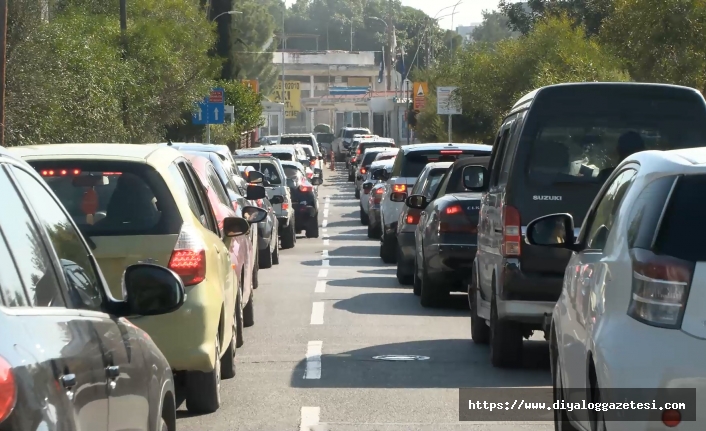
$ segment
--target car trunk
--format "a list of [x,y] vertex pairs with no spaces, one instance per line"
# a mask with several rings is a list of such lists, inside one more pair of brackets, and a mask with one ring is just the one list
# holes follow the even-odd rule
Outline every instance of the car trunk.
[[[473,245],[477,245],[477,229],[479,220],[480,200],[480,195],[477,193],[455,193],[444,196],[440,199],[446,202],[440,202],[444,208],[440,210],[440,221],[441,243],[450,244]],[[454,212],[459,206],[463,212]]]

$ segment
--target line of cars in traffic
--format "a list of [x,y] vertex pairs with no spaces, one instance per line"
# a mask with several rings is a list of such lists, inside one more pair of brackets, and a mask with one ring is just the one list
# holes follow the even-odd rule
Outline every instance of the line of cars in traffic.
[[[279,248],[293,248],[297,232],[305,230],[310,237],[318,236],[316,188],[324,179],[297,161],[288,162],[272,157],[233,156],[226,146],[166,142],[162,144],[69,144],[26,146],[0,151],[0,180],[4,205],[0,220],[0,329],[0,430],[86,430],[143,429],[161,431],[176,430],[176,409],[184,402],[191,413],[211,413],[221,407],[221,380],[236,377],[236,350],[245,343],[245,328],[255,324],[255,297],[259,270],[279,263]],[[277,145],[305,158],[312,168],[319,159],[294,145]],[[260,162],[264,160],[277,170],[278,183]]]
[[[361,222],[369,225],[369,236],[380,239],[380,256],[386,263],[397,263],[397,277],[401,284],[411,284],[423,307],[439,306],[452,290],[468,293],[473,343],[490,345],[490,361],[496,367],[517,367],[522,365],[523,341],[540,329],[549,343],[555,402],[566,400],[570,393],[589,402],[625,401],[612,398],[612,388],[696,388],[699,395],[704,389],[704,367],[697,363],[706,344],[705,260],[701,225],[706,209],[701,196],[706,179],[706,102],[700,92],[691,88],[659,84],[615,83],[574,83],[542,87],[520,98],[504,118],[493,145],[453,144],[422,144],[401,147],[392,161],[376,162],[362,179]],[[599,411],[579,412],[556,409],[553,416],[559,429],[579,430],[602,429],[621,416]],[[683,421],[684,411],[665,409],[639,422],[620,422],[619,429],[699,429],[704,421]]]

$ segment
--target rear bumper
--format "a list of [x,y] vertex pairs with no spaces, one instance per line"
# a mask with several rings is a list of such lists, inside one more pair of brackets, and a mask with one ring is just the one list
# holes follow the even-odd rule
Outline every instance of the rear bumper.
[[400,251],[400,255],[398,256],[397,265],[400,273],[404,275],[413,275],[414,271],[414,263],[416,251],[415,240],[415,232],[399,232],[397,236],[398,247]]
[[295,214],[295,225],[297,230],[305,229],[306,225],[312,220],[316,219],[318,215],[318,211],[316,207],[312,206],[296,205],[294,206]]
[[435,283],[441,283],[448,284],[452,291],[467,291],[466,287],[461,282],[470,277],[472,273],[473,265],[477,249],[477,245],[455,244],[438,244],[425,249],[425,261],[428,277]]
[[555,303],[559,298],[562,290],[564,277],[561,275],[538,274],[522,271],[519,262],[515,259],[506,259],[502,268],[502,287],[499,297],[504,300],[525,301],[542,301]]

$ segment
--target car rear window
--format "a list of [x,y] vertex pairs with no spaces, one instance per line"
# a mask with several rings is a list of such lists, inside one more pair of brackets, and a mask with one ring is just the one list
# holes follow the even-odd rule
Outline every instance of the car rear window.
[[689,97],[681,90],[682,95],[647,91],[639,95],[634,88],[626,92],[613,88],[609,93],[593,88],[591,93],[581,91],[570,94],[558,93],[535,101],[536,111],[531,111],[523,136],[523,142],[531,143],[526,172],[531,180],[541,183],[602,183],[613,169],[626,157],[636,152],[647,150],[667,150],[702,146],[706,140],[706,106],[696,95]]
[[434,195],[441,181],[448,169],[444,168],[440,168],[438,169],[434,169],[430,171],[424,193],[425,196],[430,197]]
[[308,156],[306,157],[310,157],[314,156],[314,154],[312,148],[307,146],[303,146],[302,148],[305,153]]
[[296,167],[290,166],[284,165],[286,166],[283,166],[284,171],[287,178],[291,178],[296,176],[300,174],[300,170]]
[[376,160],[376,157],[381,153],[377,152],[369,152],[364,154],[364,157],[361,166],[369,166],[372,162]]
[[706,218],[706,202],[703,198],[703,192],[706,188],[706,174],[680,177],[673,191],[665,213],[655,245],[655,251],[660,254],[664,254],[689,261],[706,261],[706,249],[703,244],[706,239],[706,232],[703,228],[703,222]]
[[456,149],[446,150],[436,149],[438,150],[427,150],[411,151],[404,156],[399,164],[396,163],[396,167],[399,166],[400,172],[395,172],[393,168],[392,176],[409,177],[417,178],[427,164],[433,162],[452,162],[460,158],[475,157],[481,157],[488,156],[490,152],[466,149],[460,150]]
[[239,164],[242,166],[249,166],[260,172],[267,178],[271,185],[281,185],[282,183],[277,167],[273,164],[269,162],[240,162]]
[[143,163],[92,161],[83,161],[39,162],[29,162],[39,172],[61,201],[85,236],[114,236],[179,234],[183,221],[171,192],[161,176],[154,168]]
[[283,161],[293,161],[293,154],[288,152],[273,152],[267,154],[271,156]]
[[360,148],[363,153],[366,149],[373,148],[393,148],[397,146],[393,143],[385,142],[364,142],[359,145]]
[[328,144],[332,143],[335,138],[335,134],[317,134],[316,137],[317,141],[320,143]]
[[297,137],[291,136],[284,136],[280,138],[280,145],[291,145],[298,144],[313,145],[313,139],[309,136]]
[[347,139],[351,138],[355,135],[359,134],[363,135],[364,134],[369,134],[369,130],[365,129],[348,129],[344,131],[343,137]]

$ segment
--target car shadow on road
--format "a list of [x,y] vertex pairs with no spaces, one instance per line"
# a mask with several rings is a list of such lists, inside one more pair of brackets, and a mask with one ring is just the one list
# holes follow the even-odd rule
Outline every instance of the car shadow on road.
[[[337,234],[342,235],[367,235],[367,228],[365,227],[360,227],[360,228],[348,230],[343,232],[340,232]],[[334,236],[330,237],[333,238],[333,237]]]
[[373,243],[369,245],[343,246],[339,247],[333,250],[330,250],[328,254],[335,257],[338,256],[351,256],[368,258],[372,256],[376,256],[379,252],[379,244]]
[[419,298],[413,294],[411,288],[398,284],[394,278],[387,278],[369,277],[381,285],[364,285],[362,281],[355,284],[337,284],[362,279],[342,280],[331,280],[326,283],[330,286],[373,287],[408,289],[408,292],[363,293],[356,296],[338,301],[332,306],[336,309],[343,310],[356,314],[375,315],[435,316],[442,316],[469,317],[469,309],[466,295],[450,295],[449,300],[435,308],[425,308],[421,306]]
[[386,268],[386,269],[364,270],[360,270],[357,272],[364,274],[369,274],[390,275],[395,275],[396,273],[396,268]]
[[[494,368],[489,362],[489,347],[474,344],[470,339],[439,339],[387,344],[367,347],[338,354],[326,354],[326,343],[323,347],[321,379],[315,380],[304,379],[306,360],[301,361],[294,370],[290,382],[293,388],[447,388],[482,387],[531,387],[551,385],[551,374],[549,370],[549,353],[548,344],[544,341],[525,341],[522,367],[518,369],[504,369]],[[428,357],[428,360],[402,361],[391,361],[377,360],[372,358],[381,355],[411,355]]]
[[374,288],[383,288],[406,289],[410,287],[401,285],[400,285],[395,277],[375,277],[368,276],[366,277],[361,277],[338,280],[330,280],[327,282],[327,286],[349,287]]
[[358,220],[347,220],[343,221],[339,221],[329,222],[326,227],[355,227],[360,226],[360,221]]
[[[388,266],[378,257],[354,257],[350,259],[340,258],[329,259],[329,267],[384,267]],[[302,265],[309,266],[322,266],[322,260],[310,260],[301,262]]]
[[352,218],[360,220],[360,213],[358,209],[358,211],[354,211],[349,213],[343,214],[339,217],[346,219]]

